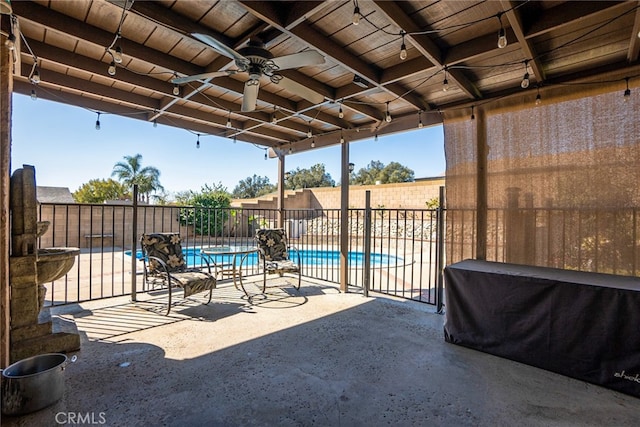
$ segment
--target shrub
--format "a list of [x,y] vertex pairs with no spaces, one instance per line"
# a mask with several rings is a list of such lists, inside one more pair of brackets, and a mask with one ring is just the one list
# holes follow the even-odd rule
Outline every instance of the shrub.
[[179,221],[182,226],[193,226],[196,235],[221,236],[225,224],[229,217],[229,210],[231,203],[231,196],[224,188],[219,185],[212,188],[205,184],[200,193],[191,191],[187,194],[180,197],[179,204],[189,206],[180,209],[179,214]]

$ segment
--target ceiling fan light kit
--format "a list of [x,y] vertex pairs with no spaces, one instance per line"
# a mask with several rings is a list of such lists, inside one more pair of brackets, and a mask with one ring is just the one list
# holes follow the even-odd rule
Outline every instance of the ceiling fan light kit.
[[248,112],[255,110],[259,92],[260,80],[265,76],[274,84],[280,85],[284,89],[293,93],[315,104],[324,101],[324,96],[313,90],[301,84],[287,78],[278,73],[281,70],[291,69],[305,66],[318,65],[325,62],[324,57],[314,49],[280,57],[275,57],[265,47],[263,42],[257,38],[251,38],[248,45],[236,51],[210,35],[199,33],[192,33],[193,37],[209,46],[219,53],[234,60],[237,69],[213,72],[175,78],[170,81],[175,84],[182,84],[190,82],[215,78],[240,73],[247,73],[249,78],[245,83],[241,111]]

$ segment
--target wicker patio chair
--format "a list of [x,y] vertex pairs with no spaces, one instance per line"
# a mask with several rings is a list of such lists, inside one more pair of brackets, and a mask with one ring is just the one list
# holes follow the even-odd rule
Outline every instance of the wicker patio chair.
[[143,234],[141,238],[141,246],[143,253],[144,275],[144,283],[152,288],[159,286],[168,288],[168,301],[167,316],[170,312],[172,303],[172,288],[178,287],[184,289],[184,298],[200,292],[209,291],[209,296],[206,304],[210,303],[212,296],[212,292],[217,283],[215,275],[211,271],[209,260],[205,257],[201,256],[203,267],[187,267],[181,245],[180,235],[176,233],[154,233],[150,234]]
[[[289,245],[284,228],[274,228],[272,229],[257,229],[255,238],[259,256],[259,263],[263,270],[263,294],[266,289],[266,284],[267,274],[277,274],[282,277],[285,273],[289,273],[297,275],[297,284],[296,289],[300,289],[301,279],[301,263],[299,251],[294,247]],[[293,257],[289,256],[293,254]]]

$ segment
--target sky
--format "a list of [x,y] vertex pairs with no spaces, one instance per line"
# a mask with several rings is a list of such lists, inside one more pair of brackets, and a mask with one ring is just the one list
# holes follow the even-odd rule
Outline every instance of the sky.
[[[155,167],[160,170],[160,183],[169,195],[188,190],[198,191],[206,184],[210,186],[222,184],[230,193],[242,179],[255,175],[266,176],[272,184],[277,183],[277,159],[264,159],[264,148],[240,141],[234,144],[231,139],[200,135],[200,149],[196,148],[197,135],[193,131],[158,124],[157,128],[147,121],[109,114],[100,114],[100,131],[95,128],[97,113],[86,109],[41,99],[33,100],[28,96],[13,94],[11,166],[12,171],[25,164],[35,166],[37,186],[68,187],[72,193],[92,179],[107,179],[111,177],[113,166],[125,156],[142,155],[142,165]],[[372,161],[379,161],[386,165],[395,161],[413,170],[416,178],[443,176],[445,169],[443,134],[442,126],[433,126],[414,131],[368,139],[350,143],[350,161],[354,163],[356,171],[367,166]],[[335,146],[287,155],[285,159],[285,170],[306,169],[321,162],[335,182],[340,183],[340,145]]]

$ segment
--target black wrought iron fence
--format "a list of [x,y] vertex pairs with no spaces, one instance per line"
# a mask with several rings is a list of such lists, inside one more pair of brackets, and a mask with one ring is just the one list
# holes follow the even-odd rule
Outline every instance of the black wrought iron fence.
[[[137,289],[142,290],[141,271],[137,241],[143,233],[172,232],[181,234],[183,250],[187,253],[196,252],[207,246],[251,245],[256,228],[276,227],[279,222],[279,211],[272,209],[211,209],[196,207],[139,205],[136,209],[129,205],[53,204],[44,202],[40,207],[40,219],[51,223],[48,231],[40,238],[39,247],[73,246],[80,247],[81,252],[72,270],[65,277],[48,284],[47,302],[53,306],[116,296],[129,295],[132,291],[132,278],[136,278]],[[348,263],[348,282],[350,287],[376,291],[431,304],[436,304],[437,264],[437,210],[381,209],[348,209],[348,230],[349,240]],[[335,283],[340,282],[340,225],[341,211],[337,209],[288,209],[283,212],[283,223],[291,242],[301,251],[303,276]],[[259,274],[258,263],[249,259],[243,266],[243,275]]]

